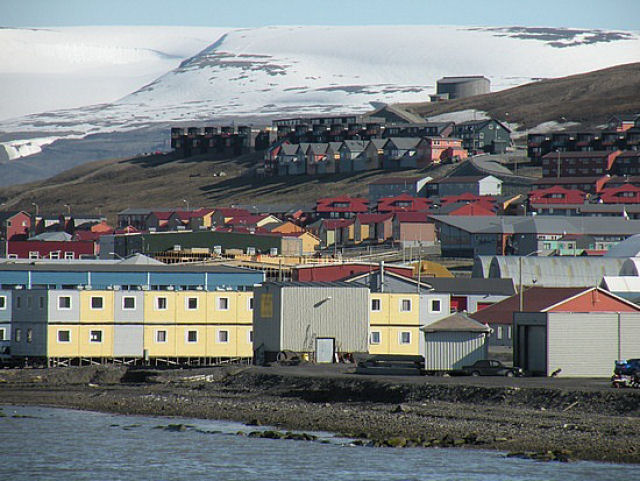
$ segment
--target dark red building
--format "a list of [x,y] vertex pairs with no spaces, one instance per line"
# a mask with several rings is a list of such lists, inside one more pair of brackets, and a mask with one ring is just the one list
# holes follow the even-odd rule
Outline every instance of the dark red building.
[[53,241],[29,240],[17,241],[8,241],[8,257],[24,259],[69,259],[90,258],[97,255],[96,243],[92,241],[81,240],[75,241]]

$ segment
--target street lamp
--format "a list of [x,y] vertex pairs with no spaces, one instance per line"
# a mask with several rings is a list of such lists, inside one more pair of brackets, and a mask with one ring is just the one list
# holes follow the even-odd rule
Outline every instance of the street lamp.
[[522,268],[523,258],[531,256],[543,251],[540,249],[529,253],[523,256],[519,256],[519,285],[518,289],[519,301],[519,311],[522,312],[523,310],[523,287],[522,272]]
[[35,215],[38,216],[39,214],[39,207],[37,203],[33,202],[30,204],[35,207]]
[[71,214],[71,206],[68,204],[64,204],[64,207],[66,207],[68,212],[69,217]]
[[189,211],[189,204],[188,200],[184,199],[182,200],[186,205],[186,210]]

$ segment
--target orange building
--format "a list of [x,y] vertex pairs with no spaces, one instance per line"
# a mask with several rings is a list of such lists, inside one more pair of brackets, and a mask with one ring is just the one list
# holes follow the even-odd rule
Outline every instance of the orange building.
[[417,147],[418,157],[424,162],[428,164],[448,161],[465,160],[468,156],[468,152],[462,146],[462,139],[447,137],[424,137],[419,143]]

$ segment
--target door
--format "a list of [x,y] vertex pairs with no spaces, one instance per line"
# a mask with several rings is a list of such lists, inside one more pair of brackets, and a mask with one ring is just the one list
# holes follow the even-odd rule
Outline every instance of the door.
[[546,350],[546,326],[526,326],[525,338],[526,348],[525,366],[524,368],[534,374],[541,375],[547,375]]
[[315,355],[316,363],[332,363],[334,360],[334,356],[335,338],[316,338],[316,353]]

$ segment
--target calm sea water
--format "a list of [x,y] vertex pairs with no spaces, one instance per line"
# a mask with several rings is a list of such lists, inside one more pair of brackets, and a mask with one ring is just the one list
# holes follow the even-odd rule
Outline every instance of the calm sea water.
[[[565,464],[506,459],[500,453],[457,449],[378,449],[343,445],[348,441],[323,434],[331,443],[246,438],[233,434],[240,430],[248,432],[254,428],[235,423],[189,419],[175,419],[118,415],[50,408],[3,406],[4,417],[0,418],[0,480],[65,480],[111,481],[116,480],[189,480],[277,480],[420,480],[509,481],[542,480],[582,481],[587,480],[640,480],[640,466],[577,462]],[[156,428],[181,422],[192,427],[183,432],[173,432]]]

